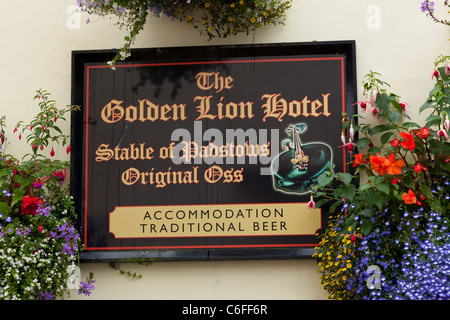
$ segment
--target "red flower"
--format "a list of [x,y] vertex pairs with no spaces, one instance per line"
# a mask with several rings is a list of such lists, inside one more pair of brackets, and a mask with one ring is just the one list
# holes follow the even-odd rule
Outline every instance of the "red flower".
[[399,140],[396,138],[395,137],[391,143],[394,148],[397,148],[399,144]]
[[405,139],[405,140],[401,142],[402,147],[411,151],[412,150],[415,148],[415,144],[414,137],[413,135],[405,132],[401,132],[400,135],[401,137]]
[[419,163],[417,163],[414,167],[414,171],[417,173],[419,173],[423,168],[421,164]]
[[50,153],[50,155],[52,158],[55,154],[55,152],[52,146],[52,149]]
[[418,137],[422,139],[426,139],[429,135],[429,130],[425,125],[417,134]]
[[363,156],[365,156],[361,153],[357,153],[359,154],[354,155],[355,159],[353,166],[354,167],[359,166],[357,165],[363,164],[365,163],[365,159],[363,159]]
[[43,200],[39,198],[37,198],[33,196],[25,196],[22,198],[21,213],[21,214],[36,215],[39,208],[39,206],[42,202]]
[[404,199],[405,204],[413,204],[417,203],[417,199],[415,193],[411,190],[409,190],[408,193],[404,193],[402,196],[403,201]]

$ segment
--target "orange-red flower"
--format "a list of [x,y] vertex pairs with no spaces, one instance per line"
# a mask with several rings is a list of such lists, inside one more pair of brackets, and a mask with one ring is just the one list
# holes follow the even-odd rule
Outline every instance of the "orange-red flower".
[[386,168],[388,164],[388,160],[384,157],[379,156],[378,152],[376,156],[371,155],[370,158],[371,167],[373,171],[381,175],[385,175],[386,171]]
[[405,132],[401,132],[400,135],[401,137],[405,139],[405,140],[401,142],[401,146],[406,149],[410,150],[410,151],[414,149],[415,148],[415,144],[414,137],[413,135]]
[[363,164],[365,163],[365,159],[363,159],[363,156],[365,156],[361,153],[357,153],[359,154],[354,155],[355,159],[353,166],[354,167],[359,166],[357,165]]
[[417,203],[417,199],[415,194],[411,189],[407,192],[409,193],[404,193],[402,196],[402,198],[406,205],[407,204],[413,204]]
[[390,154],[387,159],[388,160],[386,163],[386,171],[391,175],[398,175],[402,173],[402,169],[404,165],[404,161],[401,159],[397,160],[396,162],[395,157],[395,155],[394,154]]

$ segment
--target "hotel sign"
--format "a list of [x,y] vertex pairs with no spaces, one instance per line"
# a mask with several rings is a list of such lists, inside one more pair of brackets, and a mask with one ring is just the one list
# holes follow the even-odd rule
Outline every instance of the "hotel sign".
[[186,250],[219,254],[240,250],[241,258],[248,258],[245,253],[259,249],[279,255],[300,256],[318,244],[317,236],[327,221],[327,210],[309,210],[310,190],[326,167],[334,164],[337,170],[346,171],[346,156],[340,146],[342,112],[352,112],[354,89],[354,44],[350,42],[334,43],[217,47],[196,47],[136,50],[129,61],[120,64],[112,71],[106,63],[112,51],[73,52],[73,102],[82,106],[82,111],[72,115],[72,135],[74,147],[72,174],[73,188],[80,219],[79,224],[86,254],[125,252],[133,256],[142,251],[154,256],[167,251],[186,257]]

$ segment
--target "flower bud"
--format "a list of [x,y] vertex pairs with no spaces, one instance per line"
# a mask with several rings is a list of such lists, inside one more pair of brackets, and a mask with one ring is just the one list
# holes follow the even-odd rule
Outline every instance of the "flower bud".
[[352,123],[350,126],[349,133],[351,139],[353,140],[354,136],[354,131]]
[[315,202],[313,201],[313,197],[311,194],[310,201],[308,203],[308,210],[314,209],[315,207]]
[[440,74],[438,70],[434,70],[432,74],[432,79],[436,78],[437,81],[440,77]]
[[344,133],[342,133],[341,136],[341,141],[344,146],[346,143],[346,141]]

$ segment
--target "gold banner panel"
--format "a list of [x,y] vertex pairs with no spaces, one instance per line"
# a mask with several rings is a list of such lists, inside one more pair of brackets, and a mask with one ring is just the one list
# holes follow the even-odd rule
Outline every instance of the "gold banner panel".
[[321,209],[308,210],[307,203],[273,203],[271,204],[232,204],[210,205],[156,206],[131,206],[116,207],[114,211],[110,213],[110,232],[117,238],[146,238],[169,237],[242,236],[262,236],[267,235],[271,236],[286,235],[314,235],[321,226]]

